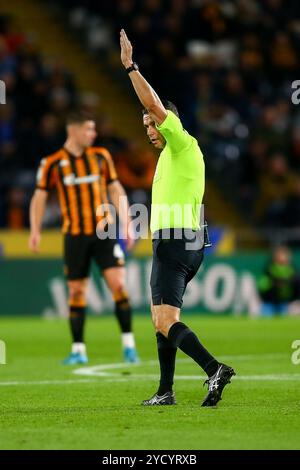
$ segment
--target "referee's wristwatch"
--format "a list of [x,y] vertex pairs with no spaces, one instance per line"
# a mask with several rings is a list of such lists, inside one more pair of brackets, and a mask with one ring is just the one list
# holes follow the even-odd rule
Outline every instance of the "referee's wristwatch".
[[126,69],[126,70],[128,74],[133,71],[138,71],[139,69],[138,64],[135,62],[134,62],[127,68]]

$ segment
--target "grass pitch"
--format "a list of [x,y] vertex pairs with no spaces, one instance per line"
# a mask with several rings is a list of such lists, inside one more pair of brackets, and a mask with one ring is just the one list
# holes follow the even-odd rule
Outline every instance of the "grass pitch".
[[135,316],[135,328],[138,348],[142,361],[140,365],[123,365],[118,328],[114,317],[88,318],[86,334],[90,362],[82,375],[82,368],[77,366],[63,366],[59,364],[69,351],[69,335],[67,322],[63,320],[46,320],[38,318],[0,318],[0,339],[5,341],[7,349],[7,365],[0,365],[0,449],[7,449],[194,449],[300,449],[299,409],[300,365],[293,365],[291,361],[293,340],[300,339],[300,318],[257,320],[242,318],[209,318],[198,315],[188,316],[183,314],[182,320],[196,331],[205,345],[221,360],[233,366],[238,374],[225,389],[222,400],[216,408],[201,408],[200,404],[207,391],[202,387],[203,374],[196,364],[179,351],[175,387],[178,406],[145,408],[140,405],[141,400],[149,397],[155,392],[158,378],[158,365],[156,359],[155,339],[149,317]]

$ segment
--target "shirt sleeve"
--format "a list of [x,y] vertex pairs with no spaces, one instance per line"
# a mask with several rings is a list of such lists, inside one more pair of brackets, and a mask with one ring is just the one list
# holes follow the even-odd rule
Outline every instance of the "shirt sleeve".
[[161,124],[156,126],[158,130],[163,136],[174,154],[181,152],[183,149],[188,148],[191,144],[193,139],[186,130],[184,130],[181,122],[179,118],[171,111],[167,109],[167,115],[165,119]]
[[118,179],[117,173],[115,167],[112,157],[110,153],[107,149],[101,149],[101,153],[104,157],[105,162],[104,167],[104,175],[106,179],[106,184],[109,184]]
[[49,191],[55,186],[56,179],[55,174],[55,162],[53,162],[49,159],[45,158],[41,160],[36,176],[36,188],[44,190]]

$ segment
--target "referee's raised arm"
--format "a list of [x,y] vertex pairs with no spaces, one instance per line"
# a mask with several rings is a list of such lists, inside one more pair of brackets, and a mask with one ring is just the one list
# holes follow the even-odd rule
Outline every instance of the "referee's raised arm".
[[139,71],[137,64],[132,60],[133,48],[123,28],[120,33],[121,61],[129,75],[136,93],[140,101],[156,124],[160,125],[165,119],[167,115],[167,111],[161,101],[157,94]]

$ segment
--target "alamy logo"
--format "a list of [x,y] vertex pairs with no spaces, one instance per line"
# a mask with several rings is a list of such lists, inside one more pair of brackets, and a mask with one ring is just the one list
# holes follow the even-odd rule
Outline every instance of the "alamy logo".
[[4,81],[0,80],[0,104],[6,104],[6,86]]
[[0,340],[0,364],[6,364],[6,346],[4,342],[5,341]]
[[294,348],[295,350],[292,354],[291,358],[291,362],[295,365],[299,365],[300,363],[300,340],[294,340],[291,346],[293,350]]
[[296,89],[295,90],[292,94],[291,99],[293,104],[296,105],[300,104],[300,80],[294,80],[291,85],[292,89]]

